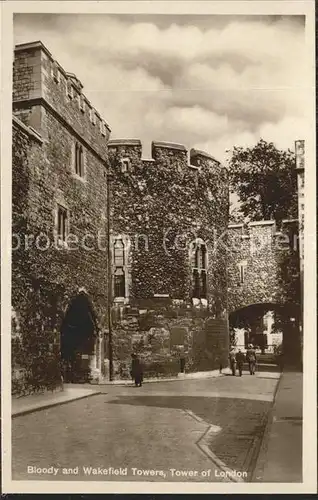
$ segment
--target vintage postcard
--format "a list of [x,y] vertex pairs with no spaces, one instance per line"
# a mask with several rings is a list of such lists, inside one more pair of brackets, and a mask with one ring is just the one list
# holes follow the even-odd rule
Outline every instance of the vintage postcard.
[[235,1],[17,2],[1,2],[2,63],[1,80],[2,327],[2,492],[7,493],[313,493],[317,491],[316,430],[315,113],[314,2]]

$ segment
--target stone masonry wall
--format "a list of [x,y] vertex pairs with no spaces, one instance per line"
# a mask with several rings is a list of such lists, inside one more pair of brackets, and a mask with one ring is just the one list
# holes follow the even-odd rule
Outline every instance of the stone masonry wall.
[[[188,153],[184,146],[166,143],[152,143],[152,159],[143,161],[141,143],[136,140],[109,141],[109,154],[115,177],[112,186],[112,235],[126,235],[131,241],[129,254],[130,264],[130,282],[128,303],[123,307],[117,305],[122,311],[119,321],[115,321],[115,358],[127,365],[135,340],[140,339],[146,361],[161,356],[167,361],[173,353],[173,349],[162,350],[150,349],[149,338],[155,343],[154,336],[165,338],[168,346],[176,324],[182,324],[185,332],[184,348],[187,352],[188,368],[211,367],[218,361],[207,360],[208,353],[202,353],[200,362],[195,347],[199,339],[198,330],[204,335],[203,325],[208,318],[227,318],[226,251],[216,245],[216,239],[226,231],[228,220],[228,188],[226,171],[217,161],[205,153],[192,150],[188,162]],[[207,300],[199,301],[191,297],[191,270],[189,256],[189,243],[198,237],[207,243],[208,257]],[[128,172],[121,173],[121,162],[124,158],[130,160]],[[144,316],[152,318],[145,329],[143,320]],[[197,310],[202,310],[204,320],[196,318]],[[160,299],[157,295],[165,295],[167,299]]]
[[13,72],[13,105],[15,113],[25,122],[43,134],[41,126],[41,111],[44,106],[49,107],[51,113],[57,113],[59,119],[63,121],[63,126],[71,128],[73,133],[86,142],[86,146],[90,148],[99,156],[102,162],[107,158],[107,144],[111,130],[108,125],[84,94],[82,84],[73,76],[65,71],[53,58],[49,51],[39,41],[29,44],[23,44],[16,47],[15,52]]
[[[297,294],[297,281],[299,272],[297,264],[298,260],[297,239],[297,229],[292,221],[286,221],[278,232],[274,221],[251,222],[246,228],[241,224],[229,226],[228,290],[229,313],[252,304],[296,304],[294,295]],[[240,272],[239,268],[241,264],[245,265],[245,278],[243,284],[240,280]],[[287,286],[290,280],[294,280],[293,286]]]
[[[32,311],[36,312],[39,329],[39,340],[45,336],[48,340],[45,349],[51,349],[50,344],[59,345],[62,319],[72,298],[82,291],[86,294],[95,312],[99,335],[104,336],[107,320],[108,271],[107,222],[107,142],[109,131],[89,122],[88,108],[83,113],[74,101],[67,103],[66,87],[60,82],[56,83],[48,68],[53,62],[44,49],[38,47],[30,49],[20,49],[15,53],[14,100],[14,115],[24,122],[19,126],[15,125],[13,139],[13,230],[18,231],[24,246],[19,252],[13,252],[13,306],[17,311],[20,330],[28,331],[31,327]],[[68,245],[61,245],[57,240],[56,216],[58,203],[68,210]],[[83,146],[85,176],[79,177],[75,172],[74,161],[75,141]],[[32,127],[40,136],[42,141],[30,143],[26,137],[33,134]],[[30,126],[28,134],[24,130]],[[48,101],[54,108],[47,106]]]

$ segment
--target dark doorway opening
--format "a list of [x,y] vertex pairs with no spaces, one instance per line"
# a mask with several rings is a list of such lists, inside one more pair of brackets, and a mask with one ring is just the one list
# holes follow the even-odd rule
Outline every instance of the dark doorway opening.
[[64,378],[64,382],[79,383],[88,382],[90,379],[90,359],[94,352],[95,341],[97,333],[97,326],[94,311],[86,294],[81,293],[72,299],[66,312],[61,329],[61,354],[63,366]]
[[252,304],[232,312],[229,316],[231,343],[235,345],[234,334],[235,328],[244,329],[244,346],[239,346],[245,348],[250,344],[259,349],[263,355],[267,355],[268,341],[269,336],[265,332],[265,327],[263,320],[265,313],[269,311],[273,312],[274,323],[272,326],[272,334],[280,332],[282,336],[282,341],[277,347],[276,355],[279,365],[299,367],[301,363],[301,351],[299,321],[300,316],[299,307],[294,304],[261,303],[259,304]]

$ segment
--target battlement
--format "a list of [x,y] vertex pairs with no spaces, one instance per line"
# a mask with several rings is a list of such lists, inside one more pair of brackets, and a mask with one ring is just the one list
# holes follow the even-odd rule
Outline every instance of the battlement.
[[[83,85],[74,73],[69,73],[55,60],[50,52],[41,41],[16,45],[14,52],[13,91],[13,109],[16,114],[21,114],[23,110],[38,106],[44,106],[61,118],[100,153],[104,155],[111,131],[109,126],[83,92]],[[34,120],[30,123],[41,133],[41,122]]]
[[123,147],[142,147],[141,141],[138,139],[111,139],[108,143],[108,147],[116,148]]
[[222,168],[221,163],[208,153],[192,148],[189,152],[183,144],[161,141],[153,141],[151,144],[151,159],[142,158],[143,149],[141,141],[138,139],[111,139],[108,143],[108,150],[116,152],[122,157],[126,157],[132,160],[137,158],[137,159],[145,164],[149,162],[166,160],[172,162],[176,160],[182,163],[184,167],[189,167],[196,170],[200,170],[201,167]]
[[230,240],[236,241],[241,240],[241,241],[248,240],[259,239],[266,240],[268,243],[278,241],[282,242],[287,242],[286,237],[297,233],[298,223],[298,219],[291,219],[287,220],[282,220],[280,230],[277,230],[277,226],[275,220],[269,220],[253,221],[246,224],[241,223],[228,225],[228,233]]

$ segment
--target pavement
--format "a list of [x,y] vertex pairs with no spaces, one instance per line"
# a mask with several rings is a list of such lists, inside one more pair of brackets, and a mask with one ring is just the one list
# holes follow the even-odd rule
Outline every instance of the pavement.
[[[155,377],[144,378],[144,383],[158,383],[174,381],[181,380],[204,379],[212,378],[221,376],[218,370],[214,370],[210,371],[198,372],[184,373],[180,373],[176,376],[163,378]],[[131,378],[126,380],[116,380],[112,381],[106,380],[102,381],[99,385],[108,385],[131,386]],[[223,374],[227,374],[231,371],[227,368],[223,369]]]
[[[204,378],[188,378],[154,384],[149,383],[140,388],[115,385],[97,386],[95,391],[89,386],[71,386],[72,390],[91,391],[92,398],[82,393],[82,399],[74,399],[68,404],[59,404],[62,394],[52,394],[50,408],[46,399],[44,411],[18,413],[12,422],[12,468],[14,480],[31,480],[172,481],[237,482],[252,481],[256,462],[262,442],[280,374],[269,372],[261,372],[252,377],[245,371],[242,377],[233,377],[226,374]],[[70,387],[66,387],[64,392],[68,393]],[[34,402],[41,395],[33,397]]]
[[35,411],[43,410],[50,407],[64,404],[73,401],[95,395],[101,392],[98,390],[85,387],[76,387],[68,386],[62,390],[58,390],[50,392],[39,393],[21,397],[12,397],[11,413],[12,417],[22,416]]
[[278,385],[274,404],[270,413],[267,426],[259,456],[254,471],[253,481],[258,482],[264,482],[297,483],[302,482],[302,425],[303,377],[302,373],[293,371],[284,371]]

